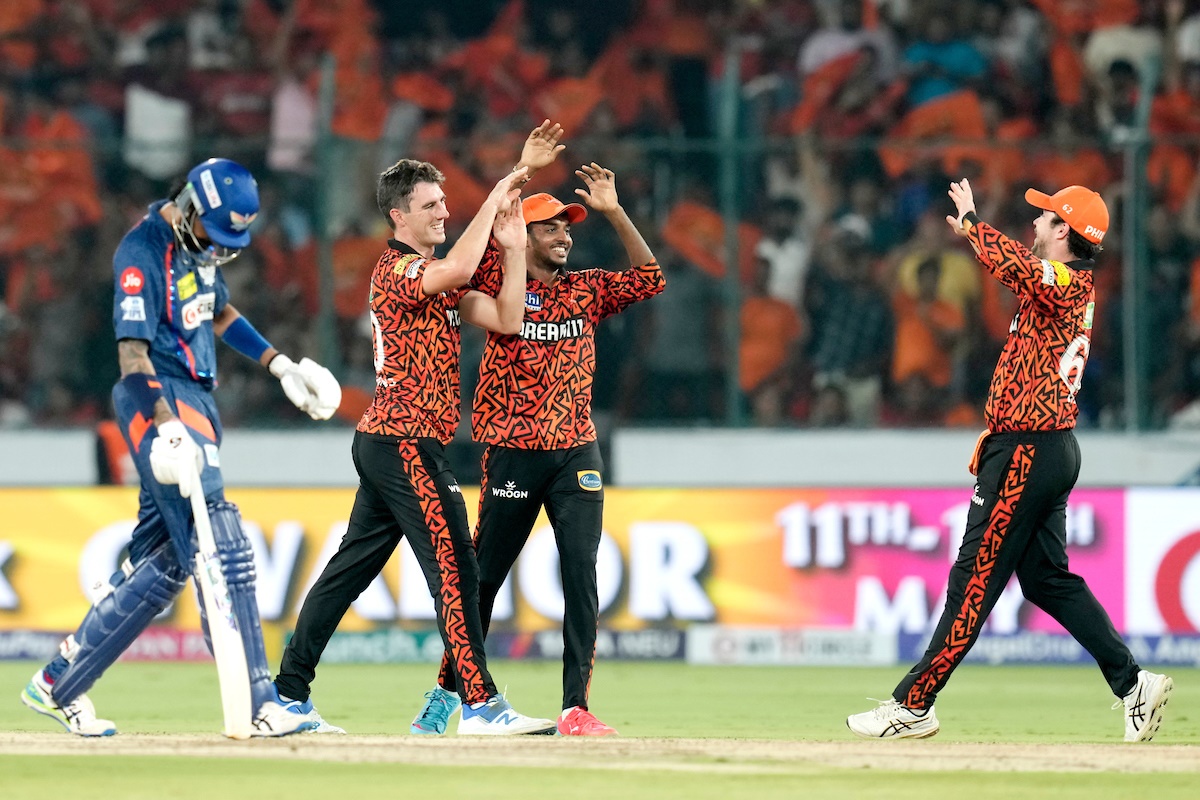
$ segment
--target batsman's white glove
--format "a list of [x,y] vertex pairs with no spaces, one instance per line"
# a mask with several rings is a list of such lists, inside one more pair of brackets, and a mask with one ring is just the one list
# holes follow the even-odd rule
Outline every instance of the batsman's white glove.
[[305,356],[298,365],[285,355],[279,353],[269,362],[269,372],[278,378],[287,397],[294,405],[316,420],[325,420],[330,418],[340,405],[341,391],[339,383],[330,371]]
[[154,478],[161,484],[179,485],[181,495],[186,498],[190,496],[196,477],[202,472],[205,460],[203,451],[194,441],[181,421],[173,419],[163,423],[157,427],[157,437],[151,442],[150,463]]

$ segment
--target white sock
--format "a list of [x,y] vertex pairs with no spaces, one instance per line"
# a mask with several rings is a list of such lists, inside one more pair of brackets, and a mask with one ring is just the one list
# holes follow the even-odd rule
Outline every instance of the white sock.
[[579,707],[577,706],[573,706],[562,711],[558,719],[565,719],[567,715]]

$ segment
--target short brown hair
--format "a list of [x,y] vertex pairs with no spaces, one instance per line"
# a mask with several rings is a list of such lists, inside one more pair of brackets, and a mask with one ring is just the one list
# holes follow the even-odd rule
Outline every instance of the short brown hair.
[[380,174],[377,185],[377,204],[380,211],[391,222],[390,211],[394,208],[409,212],[410,199],[416,185],[425,182],[441,185],[446,178],[432,163],[410,159],[402,159]]

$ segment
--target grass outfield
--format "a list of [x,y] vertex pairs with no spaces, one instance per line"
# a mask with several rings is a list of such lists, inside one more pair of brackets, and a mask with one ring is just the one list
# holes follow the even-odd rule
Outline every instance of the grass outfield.
[[[522,797],[560,792],[595,797],[731,798],[805,797],[924,799],[944,792],[983,798],[1196,798],[1200,792],[1200,670],[1170,670],[1177,683],[1163,728],[1152,744],[1135,746],[1121,742],[1123,720],[1096,668],[963,666],[937,704],[942,731],[926,741],[860,742],[845,729],[844,716],[871,707],[866,697],[886,697],[903,669],[856,669],[691,667],[677,664],[614,662],[600,663],[592,690],[592,709],[623,733],[617,740],[579,740],[548,737],[490,740],[403,736],[434,675],[434,665],[331,665],[321,668],[313,697],[326,718],[352,732],[350,737],[316,736],[239,743],[223,740],[214,667],[204,664],[118,664],[90,694],[102,715],[116,720],[123,734],[108,740],[85,740],[62,733],[55,723],[24,708],[16,698],[37,664],[0,661],[0,798],[52,797],[65,786],[107,798],[261,798],[334,795],[350,800],[377,790],[407,796]],[[558,709],[561,666],[554,662],[495,662],[493,675],[523,713],[552,716]]]

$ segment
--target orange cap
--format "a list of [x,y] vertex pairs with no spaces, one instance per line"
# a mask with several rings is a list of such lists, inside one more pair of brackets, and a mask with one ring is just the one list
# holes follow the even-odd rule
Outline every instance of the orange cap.
[[552,219],[565,213],[569,222],[574,225],[587,217],[587,210],[583,205],[576,203],[564,204],[548,193],[539,193],[530,196],[524,200],[522,204],[523,216],[526,223],[540,222]]
[[1052,196],[1033,189],[1026,189],[1025,198],[1034,207],[1055,212],[1073,229],[1089,241],[1096,244],[1100,244],[1108,229],[1110,219],[1106,204],[1098,193],[1082,186],[1074,185],[1062,189]]

